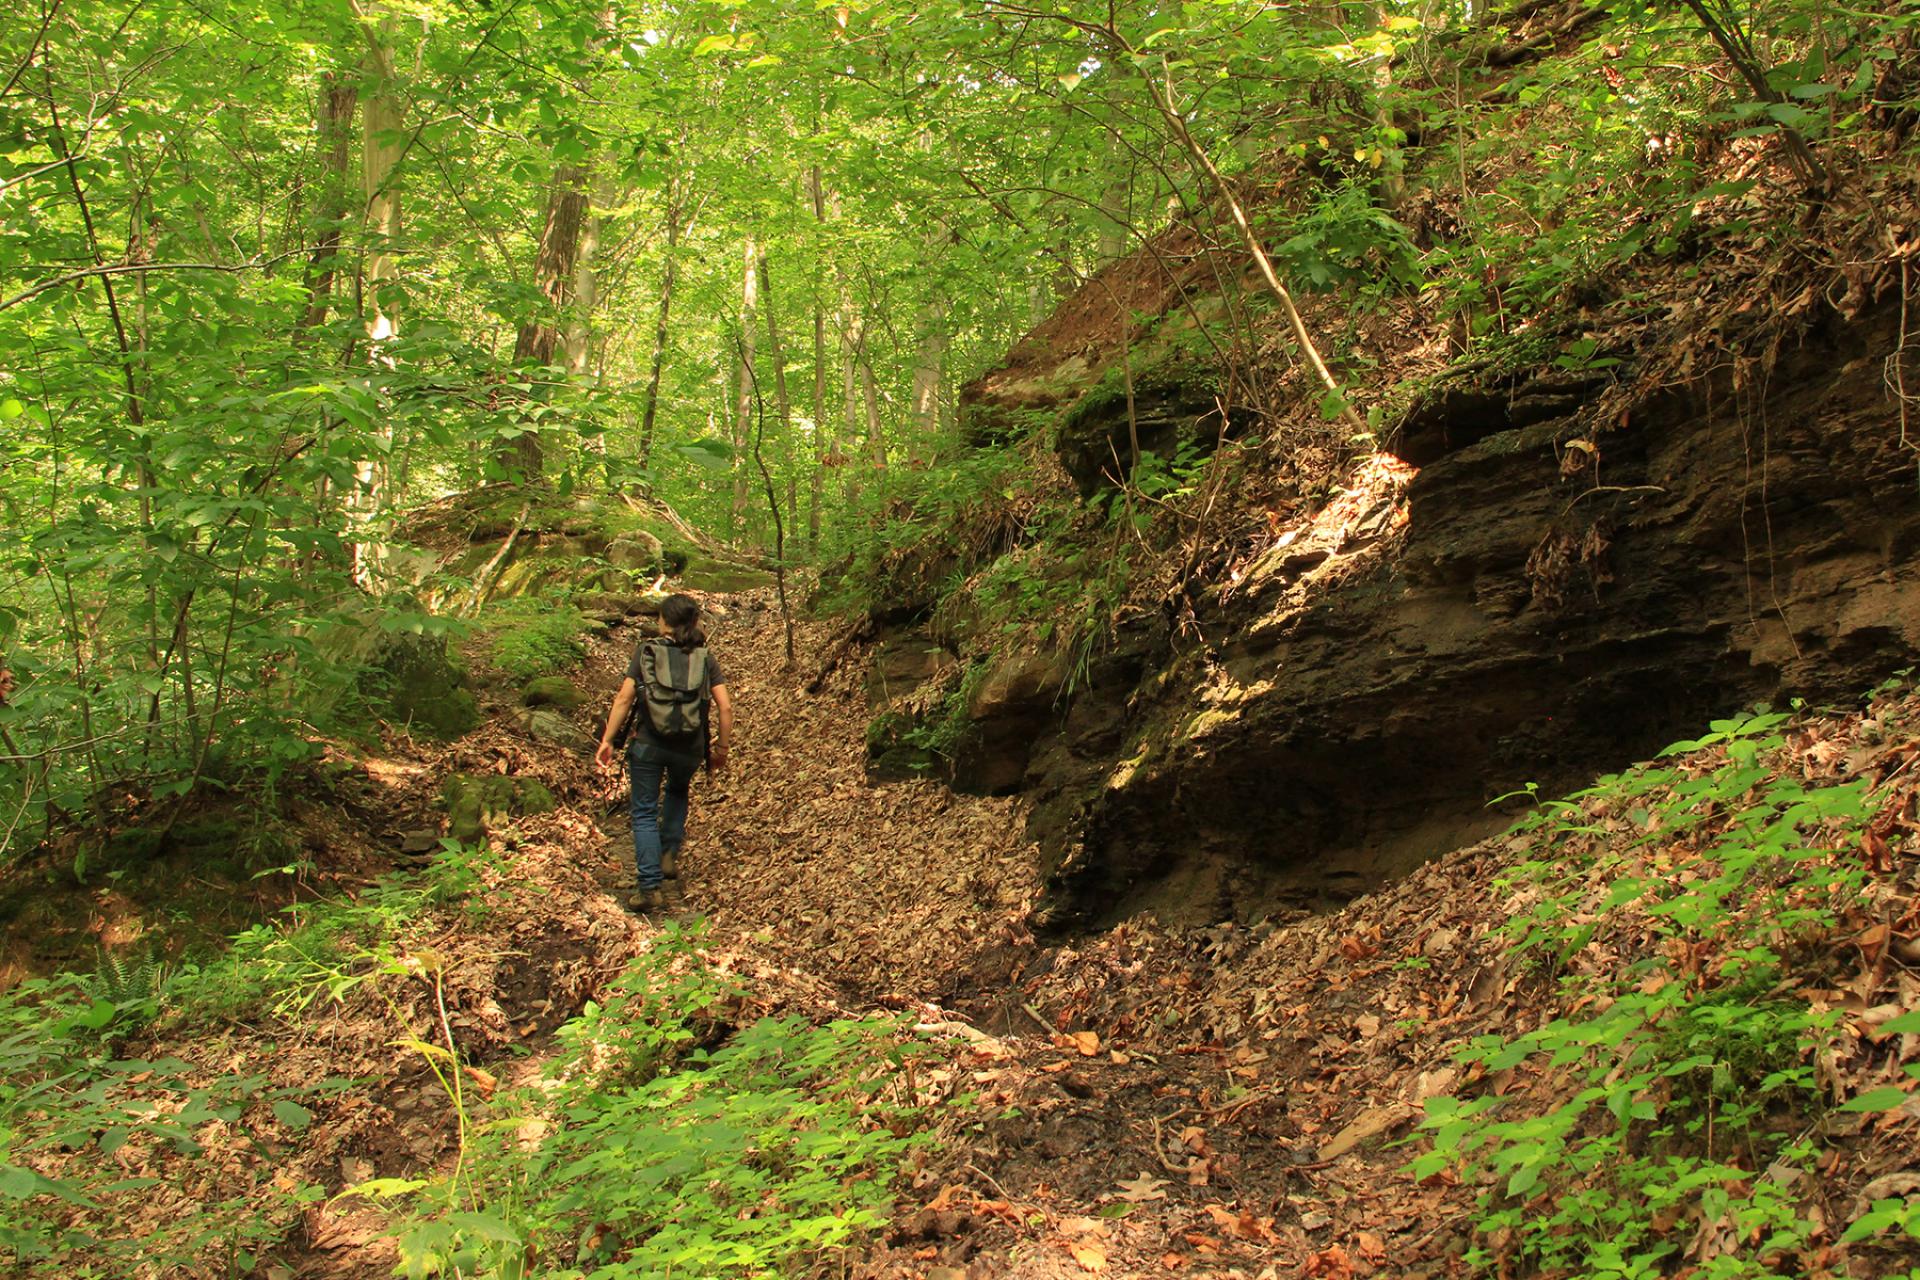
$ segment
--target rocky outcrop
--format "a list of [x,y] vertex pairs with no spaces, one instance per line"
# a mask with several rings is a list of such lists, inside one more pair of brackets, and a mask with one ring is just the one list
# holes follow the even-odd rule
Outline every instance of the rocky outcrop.
[[464,613],[481,604],[545,594],[571,594],[592,611],[613,618],[650,611],[669,583],[691,590],[721,594],[771,585],[772,575],[692,530],[664,503],[628,497],[561,496],[551,491],[496,485],[457,494],[412,512],[402,526],[402,541],[378,548],[375,558],[387,586],[413,595],[432,612]]
[[1408,418],[1397,457],[1378,457],[1331,506],[1275,535],[1196,611],[1204,645],[1177,649],[1143,628],[1066,716],[1068,729],[1038,750],[1024,781],[1038,796],[1033,829],[1051,856],[1055,920],[1095,922],[1151,905],[1164,915],[1211,918],[1341,900],[1511,820],[1487,801],[1527,782],[1562,788],[1647,756],[1705,722],[1760,700],[1848,700],[1912,661],[1920,645],[1920,487],[1881,379],[1882,358],[1897,342],[1898,306],[1845,322],[1830,311],[1807,327],[1799,348],[1778,351],[1765,401],[1708,378],[1639,398],[1627,424],[1597,435],[1580,415],[1601,381],[1560,372],[1446,387]]
[[371,628],[341,632],[348,647],[367,650],[356,691],[381,718],[398,727],[443,740],[458,738],[476,727],[481,719],[475,695],[467,688],[467,670],[444,636],[406,633],[389,634]]
[[1035,747],[1058,727],[1069,668],[1063,656],[1051,651],[1014,651],[964,664],[952,651],[923,631],[908,629],[882,637],[868,664],[868,703],[872,717],[867,738],[870,776],[882,781],[927,776],[944,777],[957,791],[979,795],[1002,795],[1018,791],[1026,780]]

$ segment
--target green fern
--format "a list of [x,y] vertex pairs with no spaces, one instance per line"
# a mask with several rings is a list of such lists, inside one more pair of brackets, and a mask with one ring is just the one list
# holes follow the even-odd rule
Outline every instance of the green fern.
[[114,952],[102,948],[95,972],[82,983],[88,995],[97,1000],[116,1005],[140,1004],[157,1000],[164,991],[172,975],[172,967],[150,951],[138,957]]

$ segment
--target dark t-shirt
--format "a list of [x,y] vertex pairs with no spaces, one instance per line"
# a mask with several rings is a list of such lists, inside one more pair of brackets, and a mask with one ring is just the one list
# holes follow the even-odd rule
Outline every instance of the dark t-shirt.
[[[636,645],[627,670],[627,678],[634,681],[636,685],[633,719],[634,727],[628,748],[638,759],[654,763],[676,764],[699,763],[707,754],[712,711],[709,704],[706,726],[699,744],[692,750],[664,744],[656,737],[644,706],[644,691],[638,687],[641,681],[640,646]],[[709,689],[718,688],[726,683],[724,671],[710,648],[707,661]]]

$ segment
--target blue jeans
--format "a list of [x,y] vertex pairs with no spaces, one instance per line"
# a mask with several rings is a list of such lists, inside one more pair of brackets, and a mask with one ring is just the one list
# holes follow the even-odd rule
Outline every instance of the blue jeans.
[[657,889],[662,885],[661,858],[663,850],[677,852],[684,839],[690,784],[698,762],[668,763],[640,759],[630,752],[628,759],[630,779],[630,812],[638,886],[643,891]]

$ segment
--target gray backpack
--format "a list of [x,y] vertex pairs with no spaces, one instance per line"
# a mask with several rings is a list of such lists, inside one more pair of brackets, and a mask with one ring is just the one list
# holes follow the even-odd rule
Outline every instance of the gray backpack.
[[665,746],[695,749],[706,731],[711,659],[705,646],[686,650],[662,638],[643,642],[639,649],[640,680],[636,700],[644,704],[647,725],[653,738]]

